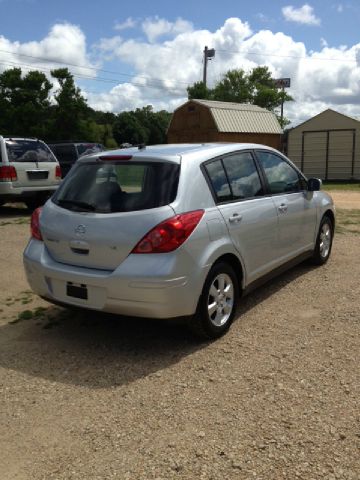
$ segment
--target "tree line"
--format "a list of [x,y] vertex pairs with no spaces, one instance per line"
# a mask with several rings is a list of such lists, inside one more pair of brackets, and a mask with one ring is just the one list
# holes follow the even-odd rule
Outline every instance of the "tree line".
[[[49,143],[59,141],[84,141],[102,143],[108,148],[114,148],[125,143],[135,145],[144,143],[149,145],[153,144],[166,143],[166,133],[172,114],[164,110],[155,112],[151,105],[131,111],[123,111],[118,114],[93,110],[87,103],[80,90],[75,84],[73,76],[67,68],[52,69],[50,79],[42,72],[36,70],[23,73],[20,68],[12,68],[0,73],[0,134],[4,136],[15,136],[39,138]],[[292,101],[291,96],[276,87],[267,67],[257,67],[248,73],[241,69],[229,70],[212,90],[208,88],[201,81],[187,87],[188,98],[216,100],[255,104],[261,107],[274,111],[280,106],[282,101]],[[52,80],[56,83],[57,87],[54,92]],[[289,122],[285,118],[282,126]]]
[[49,143],[59,141],[84,141],[102,143],[108,148],[114,148],[124,143],[137,144],[141,143],[152,144],[166,142],[166,131],[172,114],[165,111],[154,112],[151,105],[131,111],[117,114],[93,110],[87,103],[80,90],[75,84],[73,76],[67,68],[56,69],[51,71],[51,79],[57,82],[58,88],[53,92],[53,84],[44,73],[36,70],[22,74],[21,68],[12,68],[0,73],[0,135],[7,136],[34,137],[39,138]]

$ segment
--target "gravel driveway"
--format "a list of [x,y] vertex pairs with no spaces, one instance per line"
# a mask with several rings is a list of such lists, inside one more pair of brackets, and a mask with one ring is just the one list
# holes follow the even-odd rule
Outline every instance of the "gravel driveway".
[[22,210],[2,208],[0,212],[1,251],[0,340],[0,480],[100,479],[138,480],[169,479],[360,480],[360,357],[360,236],[347,233],[337,235],[331,259],[325,267],[299,266],[258,290],[241,302],[238,319],[225,337],[213,343],[196,343],[178,324],[62,310],[34,297],[29,291],[22,270],[21,255],[28,236],[28,219]]

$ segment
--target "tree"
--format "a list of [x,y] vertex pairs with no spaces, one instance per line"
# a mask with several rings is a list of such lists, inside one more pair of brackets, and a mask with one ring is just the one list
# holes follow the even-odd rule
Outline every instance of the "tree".
[[30,136],[42,138],[46,132],[48,127],[49,93],[52,87],[52,85],[43,73],[38,71],[31,71],[22,76],[22,72],[20,68],[15,68],[4,71],[0,76],[0,130],[2,134],[24,136]]
[[192,86],[188,86],[187,88],[188,96],[189,99],[212,99],[212,90],[208,89],[202,81],[198,81],[200,82],[195,82]]
[[148,133],[142,126],[134,113],[135,112],[121,112],[118,116],[113,126],[113,134],[114,138],[118,144],[129,143],[135,145],[143,143],[146,143],[146,139],[148,138]]
[[136,109],[135,111],[123,112],[119,114],[113,126],[113,134],[115,139],[119,144],[124,143],[139,144],[144,143],[148,145],[166,143],[166,132],[171,118],[171,114],[163,110],[158,112],[153,112],[153,106],[149,105],[145,107]]
[[[206,88],[203,82],[197,82],[187,88],[189,99],[194,98],[198,98],[239,103],[247,103],[254,104],[274,112],[279,108],[282,102],[291,101],[294,99],[283,90],[276,87],[268,67],[264,66],[254,67],[250,72],[246,72],[242,69],[229,70],[215,86],[213,89]],[[289,123],[288,119],[284,118],[282,122],[282,127]],[[279,121],[279,116],[277,115]]]
[[53,112],[53,120],[51,136],[53,140],[81,140],[84,134],[83,121],[88,115],[88,109],[86,101],[82,96],[79,88],[75,85],[73,77],[67,68],[62,68],[51,71],[51,76],[57,80],[59,84],[59,88],[54,97],[56,102]]
[[146,144],[152,145],[157,144],[166,143],[166,131],[171,119],[171,114],[163,110],[158,112],[154,112],[151,104],[141,109],[136,109],[134,113],[139,122],[145,130],[147,132],[147,136],[145,140]]

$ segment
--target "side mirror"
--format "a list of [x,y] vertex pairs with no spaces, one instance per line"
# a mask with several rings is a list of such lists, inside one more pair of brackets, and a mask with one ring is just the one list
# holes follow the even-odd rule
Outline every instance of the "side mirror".
[[322,180],[320,179],[314,178],[310,178],[307,183],[308,187],[308,191],[319,191],[321,188],[322,184]]

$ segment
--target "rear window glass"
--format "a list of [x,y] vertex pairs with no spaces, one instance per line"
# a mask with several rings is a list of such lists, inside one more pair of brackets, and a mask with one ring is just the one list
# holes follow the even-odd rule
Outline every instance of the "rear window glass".
[[80,144],[77,144],[76,146],[78,153],[79,157],[99,152],[104,150],[103,146],[100,144],[91,144],[84,143]]
[[52,152],[43,142],[35,140],[7,140],[5,143],[7,151],[8,158],[10,162],[55,162],[56,160]]
[[178,183],[179,165],[168,163],[98,163],[78,163],[67,178],[64,181],[53,198],[54,202],[61,207],[76,211],[90,211],[104,213],[123,212],[155,208],[169,204],[175,199]]

